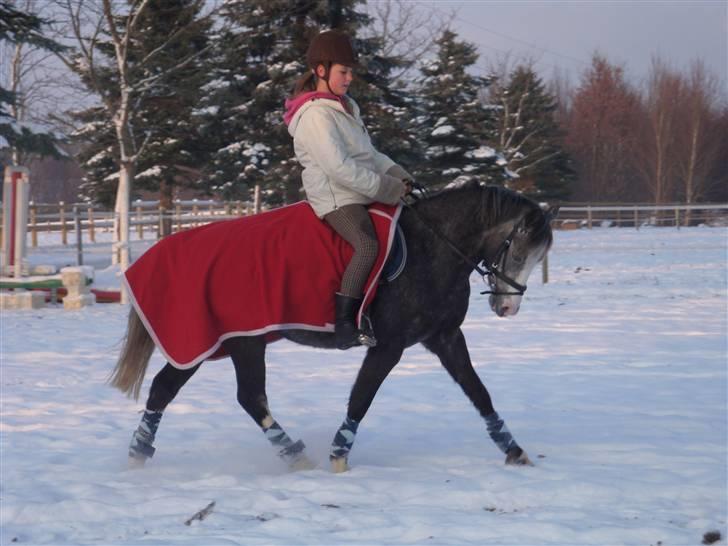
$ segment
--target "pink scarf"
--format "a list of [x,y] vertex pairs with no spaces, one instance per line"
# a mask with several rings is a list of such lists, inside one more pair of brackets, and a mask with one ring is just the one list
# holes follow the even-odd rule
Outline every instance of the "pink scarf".
[[318,98],[338,101],[344,108],[347,113],[352,114],[352,112],[345,98],[331,93],[315,91],[309,91],[311,92],[302,93],[285,101],[285,106],[286,110],[283,117],[285,125],[289,125],[296,112],[307,102],[311,100],[320,99]]

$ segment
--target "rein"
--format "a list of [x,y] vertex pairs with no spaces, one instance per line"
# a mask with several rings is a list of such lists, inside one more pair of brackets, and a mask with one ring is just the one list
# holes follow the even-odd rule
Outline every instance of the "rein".
[[[510,233],[501,244],[490,266],[486,260],[482,260],[483,268],[458,248],[453,242],[430,223],[409,203],[402,197],[401,202],[410,210],[411,210],[420,221],[427,228],[467,264],[475,270],[490,289],[481,292],[481,295],[486,294],[497,296],[512,295],[523,296],[527,287],[510,278],[501,271],[501,260],[505,266],[507,252],[511,245],[514,237],[523,220],[516,224]],[[517,292],[497,292],[494,277],[511,286]],[[413,187],[427,196],[425,187],[412,182]],[[420,199],[413,195],[416,201]]]

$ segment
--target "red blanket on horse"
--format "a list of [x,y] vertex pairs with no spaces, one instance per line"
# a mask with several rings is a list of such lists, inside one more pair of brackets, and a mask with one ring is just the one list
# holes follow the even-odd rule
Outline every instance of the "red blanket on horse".
[[[142,255],[125,273],[124,282],[136,310],[159,349],[170,363],[178,367],[187,367],[204,360],[228,356],[221,344],[224,339],[235,336],[264,334],[286,329],[334,331],[334,293],[339,289],[341,278],[353,252],[352,247],[315,215],[306,201],[253,216],[210,224],[178,233],[163,239]],[[369,209],[380,244],[380,254],[367,283],[363,310],[374,298],[378,280],[391,247],[401,207],[376,204]]]

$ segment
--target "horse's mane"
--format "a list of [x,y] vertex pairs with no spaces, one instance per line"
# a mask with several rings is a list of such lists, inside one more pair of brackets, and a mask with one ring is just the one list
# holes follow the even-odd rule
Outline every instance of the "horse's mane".
[[465,202],[481,202],[482,220],[489,225],[497,224],[520,216],[524,216],[524,226],[529,234],[529,239],[535,244],[546,242],[549,248],[552,242],[552,231],[550,227],[550,218],[537,203],[521,194],[501,186],[482,184],[475,179],[459,186],[447,187],[429,195],[424,201],[437,201],[457,195],[463,194]]

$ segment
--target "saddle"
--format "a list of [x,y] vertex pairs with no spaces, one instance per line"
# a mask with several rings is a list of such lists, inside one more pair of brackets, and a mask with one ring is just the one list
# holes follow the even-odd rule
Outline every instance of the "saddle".
[[[135,309],[160,351],[171,364],[179,368],[187,368],[205,360],[227,357],[222,341],[230,337],[266,334],[270,341],[281,337],[275,333],[281,330],[296,329],[326,332],[334,332],[334,296],[353,251],[352,247],[316,216],[308,203],[304,201],[249,217],[217,222],[174,234],[163,239],[138,258],[124,274],[123,281]],[[366,285],[363,303],[357,316],[361,322],[363,310],[373,301],[380,281],[391,281],[402,271],[406,257],[406,245],[397,223],[402,207],[374,204],[368,208],[379,242],[380,252]]]

